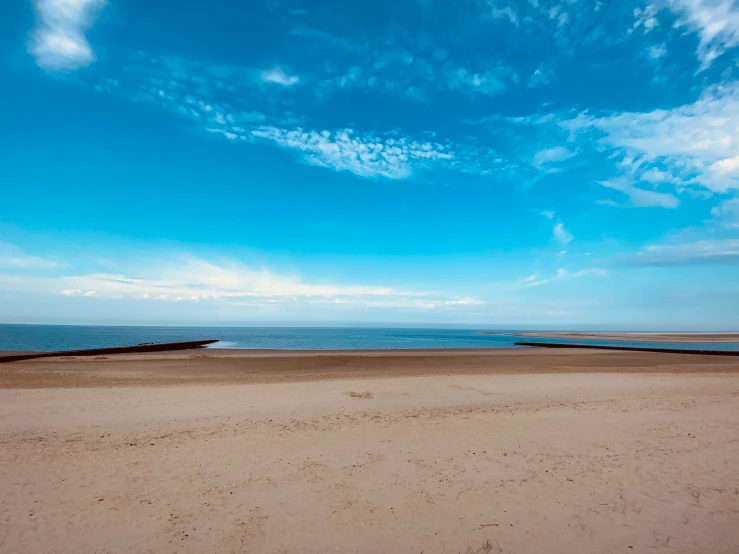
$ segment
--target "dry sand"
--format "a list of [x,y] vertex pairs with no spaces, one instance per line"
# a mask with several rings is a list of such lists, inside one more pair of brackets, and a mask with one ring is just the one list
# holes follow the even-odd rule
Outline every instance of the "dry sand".
[[87,552],[218,553],[241,552],[484,553],[739,552],[739,359],[623,352],[371,353],[358,354],[250,353],[207,351],[197,353],[118,357],[102,360],[49,360],[6,364],[0,371],[0,553]]
[[610,332],[520,332],[514,336],[543,338],[566,339],[600,340],[619,341],[684,343],[739,343],[739,333],[735,332],[713,333],[660,333]]

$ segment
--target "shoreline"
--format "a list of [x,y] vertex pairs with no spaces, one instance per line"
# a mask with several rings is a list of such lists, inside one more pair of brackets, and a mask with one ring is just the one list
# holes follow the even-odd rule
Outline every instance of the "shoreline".
[[0,389],[127,387],[152,387],[178,385],[255,384],[408,377],[483,375],[602,373],[675,374],[696,374],[739,373],[739,358],[706,355],[582,349],[564,349],[560,350],[518,348],[504,349],[333,351],[294,351],[211,349],[86,357],[64,356],[14,362],[0,366]]

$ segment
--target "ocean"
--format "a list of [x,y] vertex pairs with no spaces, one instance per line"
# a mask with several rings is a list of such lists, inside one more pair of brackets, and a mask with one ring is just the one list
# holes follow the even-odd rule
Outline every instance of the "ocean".
[[477,330],[425,329],[281,327],[165,327],[29,325],[0,325],[0,350],[35,351],[52,351],[133,345],[148,342],[170,342],[212,339],[220,340],[212,348],[332,350],[336,349],[402,349],[425,348],[502,348],[513,347],[514,337],[498,335],[481,335]]
[[[513,348],[516,340],[545,341],[553,339],[523,339],[513,335],[514,331],[494,331],[501,334],[481,334],[486,329],[374,328],[262,327],[183,327],[29,325],[0,324],[0,351],[56,351],[136,345],[143,343],[173,342],[212,339],[221,341],[209,348],[333,350],[443,348]],[[730,350],[739,350],[739,344],[694,343],[690,344],[569,340],[557,339],[556,342],[650,346],[666,348],[698,348]]]

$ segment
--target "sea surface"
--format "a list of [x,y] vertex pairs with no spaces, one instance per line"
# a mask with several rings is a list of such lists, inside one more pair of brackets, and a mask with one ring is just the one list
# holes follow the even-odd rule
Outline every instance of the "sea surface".
[[523,338],[514,336],[515,330],[495,332],[500,334],[482,334],[486,329],[373,328],[261,327],[191,327],[103,326],[24,325],[0,324],[0,351],[56,351],[136,345],[143,343],[171,342],[216,339],[220,341],[209,348],[274,349],[294,349],[317,350],[350,349],[481,348],[513,348],[518,340],[560,342],[631,346],[650,346],[668,348],[739,350],[739,343],[697,343],[685,344],[638,342]]

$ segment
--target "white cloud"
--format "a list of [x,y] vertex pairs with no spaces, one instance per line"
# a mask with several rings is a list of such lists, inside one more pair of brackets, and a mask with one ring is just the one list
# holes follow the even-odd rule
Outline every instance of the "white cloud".
[[195,300],[248,297],[282,298],[295,297],[387,296],[398,293],[391,288],[356,285],[334,285],[305,283],[296,277],[278,275],[266,270],[257,270],[235,263],[219,265],[202,260],[191,259],[182,263],[157,266],[143,277],[130,277],[124,274],[94,273],[60,278],[58,283],[70,287],[62,291],[81,291],[84,296],[98,295],[103,297],[154,298],[169,300],[184,298]]
[[625,205],[609,199],[600,199],[595,201],[596,204],[601,205],[609,206],[617,208],[627,207]]
[[651,207],[674,208],[679,207],[680,203],[679,199],[670,193],[659,192],[651,190],[642,189],[635,186],[630,178],[626,176],[598,182],[603,186],[623,193],[628,196],[631,205],[635,207]]
[[299,83],[300,81],[299,77],[295,75],[289,75],[284,72],[284,70],[278,67],[268,70],[262,71],[260,75],[263,82],[276,84],[288,87]]
[[464,67],[459,67],[446,73],[444,79],[449,90],[470,93],[477,93],[485,95],[493,95],[502,93],[508,86],[505,79],[507,70],[503,69],[493,69],[480,72],[476,72]]
[[588,276],[597,276],[602,277],[608,274],[606,269],[594,267],[595,268],[587,268],[572,272],[567,270],[564,268],[558,268],[553,276],[543,279],[538,279],[539,273],[533,275],[523,281],[525,288],[534,287],[557,281],[573,279]]
[[546,71],[540,66],[533,72],[529,78],[527,88],[530,89],[543,85],[548,84],[552,75],[551,71]]
[[250,69],[230,67],[213,68],[178,58],[160,58],[152,60],[118,79],[115,88],[101,87],[101,92],[120,94],[131,100],[153,103],[180,117],[186,118],[194,126],[211,135],[237,142],[265,141],[296,152],[302,162],[341,171],[349,171],[361,177],[408,178],[417,171],[434,167],[475,175],[505,174],[515,164],[490,149],[468,140],[464,143],[434,140],[432,134],[403,136],[396,130],[369,131],[340,128],[326,129],[306,127],[301,118],[289,112],[275,114],[273,109],[265,109],[265,113],[237,109],[223,100],[222,89],[232,93],[230,83],[221,80],[241,73],[248,82],[253,83],[253,75]]
[[563,268],[558,268],[554,276],[548,278],[536,280],[528,280],[524,287],[535,287],[555,281],[563,279],[567,276],[567,270]]
[[439,160],[450,161],[454,156],[444,146],[436,143],[415,141],[402,138],[382,137],[371,135],[361,135],[349,129],[337,131],[316,131],[299,129],[289,130],[272,127],[261,127],[253,131],[254,136],[274,142],[281,146],[301,152],[307,163],[331,168],[340,171],[350,171],[360,176],[369,177],[383,177],[393,179],[408,178],[411,174],[414,167]]
[[710,167],[712,171],[718,174],[725,175],[735,176],[739,175],[739,156],[734,156],[736,157],[726,158],[713,163]]
[[668,5],[681,19],[680,24],[686,26],[699,35],[699,43],[697,54],[702,63],[701,69],[705,69],[711,65],[712,61],[729,49],[736,47],[739,43],[739,7],[735,0],[669,0]]
[[[566,120],[561,124],[572,133],[595,130],[603,134],[599,143],[621,151],[639,177],[638,171],[648,171],[656,167],[661,167],[672,175],[671,182],[702,187],[713,192],[722,192],[739,187],[739,159],[736,154],[739,149],[739,82],[709,87],[696,102],[668,110],[659,109],[648,112],[630,112],[598,117],[584,113],[573,119]],[[662,201],[675,202],[662,196]]]
[[559,162],[565,161],[575,156],[576,152],[571,151],[565,147],[561,146],[557,146],[536,152],[533,159],[533,165],[538,168],[550,170],[554,168],[550,166]]
[[[313,30],[307,33],[302,28],[298,34],[306,38],[306,49],[320,48],[320,62],[316,63],[314,92],[321,100],[326,100],[337,92],[351,89],[390,94],[417,102],[427,102],[435,93],[452,91],[464,94],[493,96],[506,90],[511,83],[517,83],[519,78],[513,69],[497,60],[476,64],[474,58],[453,57],[445,48],[435,48],[432,52],[401,40],[387,39],[360,48],[355,41],[337,41],[335,36]],[[507,18],[516,17],[513,11],[503,9],[498,15]],[[343,55],[337,56],[337,48]]]
[[58,267],[60,264],[53,260],[38,256],[28,254],[24,252],[16,246],[0,240],[0,268],[4,268],[20,270],[46,269]]
[[35,0],[38,22],[29,51],[36,59],[38,65],[45,69],[55,71],[71,71],[87,65],[95,60],[95,55],[84,33],[92,24],[99,10],[106,4],[106,0]]
[[563,10],[564,6],[554,6],[548,10],[549,19],[556,21],[559,28],[563,27],[570,21],[570,17],[568,13]]
[[553,219],[555,214],[554,211],[544,210],[539,212],[540,214],[548,219]]
[[492,18],[497,19],[502,19],[507,20],[514,25],[518,25],[518,19],[517,15],[514,11],[510,6],[507,6],[503,8],[492,8],[490,14]]
[[588,275],[604,276],[608,273],[606,269],[600,268],[586,268],[588,269],[583,269],[573,273],[571,277],[576,278]]
[[328,168],[338,171],[349,171],[360,177],[398,179],[409,178],[416,171],[436,167],[475,175],[488,175],[498,171],[504,173],[509,162],[497,156],[495,152],[485,148],[448,142],[444,144],[432,141],[399,136],[395,133],[378,134],[357,132],[351,129],[331,130],[314,130],[299,128],[288,129],[270,126],[261,126],[250,132],[254,138],[270,141],[282,147],[298,152],[305,163]]
[[645,266],[672,266],[714,264],[739,264],[739,239],[725,239],[723,240],[706,240],[689,243],[660,245],[650,245],[640,252],[619,257],[616,261],[622,265]]
[[305,280],[296,275],[278,273],[264,268],[253,267],[232,259],[208,260],[190,256],[174,256],[161,255],[141,260],[117,273],[101,272],[84,272],[56,277],[22,277],[0,274],[0,291],[7,291],[105,299],[137,300],[151,302],[198,302],[225,303],[232,306],[247,305],[271,306],[281,304],[319,304],[369,308],[460,309],[484,305],[484,301],[474,297],[435,291],[416,290],[400,287],[370,284],[338,283]]
[[178,117],[186,118],[194,125],[209,133],[219,135],[232,140],[251,140],[251,128],[264,123],[266,115],[257,111],[237,109],[223,100],[223,91],[232,92],[236,90],[233,85],[215,77],[211,73],[221,76],[238,74],[252,85],[255,78],[250,68],[222,67],[205,67],[200,64],[174,57],[147,58],[147,64],[128,69],[115,80],[115,86],[110,87],[107,81],[96,86],[97,91],[120,95],[129,100],[150,103],[165,109]]
[[658,11],[657,7],[653,4],[649,4],[643,9],[638,7],[634,9],[633,13],[635,17],[635,21],[633,25],[633,29],[642,29],[644,33],[648,33],[659,26],[659,20],[655,17]]
[[663,43],[658,45],[654,45],[649,48],[648,54],[651,59],[660,59],[667,55],[667,48]]
[[732,229],[739,229],[739,198],[732,198],[724,200],[717,206],[711,210],[711,214],[715,218],[714,222],[718,223],[727,228]]
[[324,90],[331,92],[336,89],[362,89],[375,92],[385,92],[418,102],[425,102],[436,92],[458,92],[463,94],[492,96],[504,92],[512,82],[518,82],[518,75],[509,67],[500,63],[484,66],[471,67],[462,62],[442,56],[436,57],[426,57],[414,55],[405,50],[393,47],[366,60],[359,61],[323,81]]
[[640,174],[640,180],[648,182],[657,185],[667,183],[679,184],[679,180],[677,180],[669,173],[654,167],[653,167]]
[[553,226],[553,234],[554,238],[564,246],[570,243],[574,239],[573,235],[566,230],[563,223],[559,222]]
[[453,306],[457,305],[462,306],[477,306],[484,305],[487,303],[479,299],[472,297],[467,296],[463,297],[455,297],[449,300],[440,300],[445,305],[449,305]]

